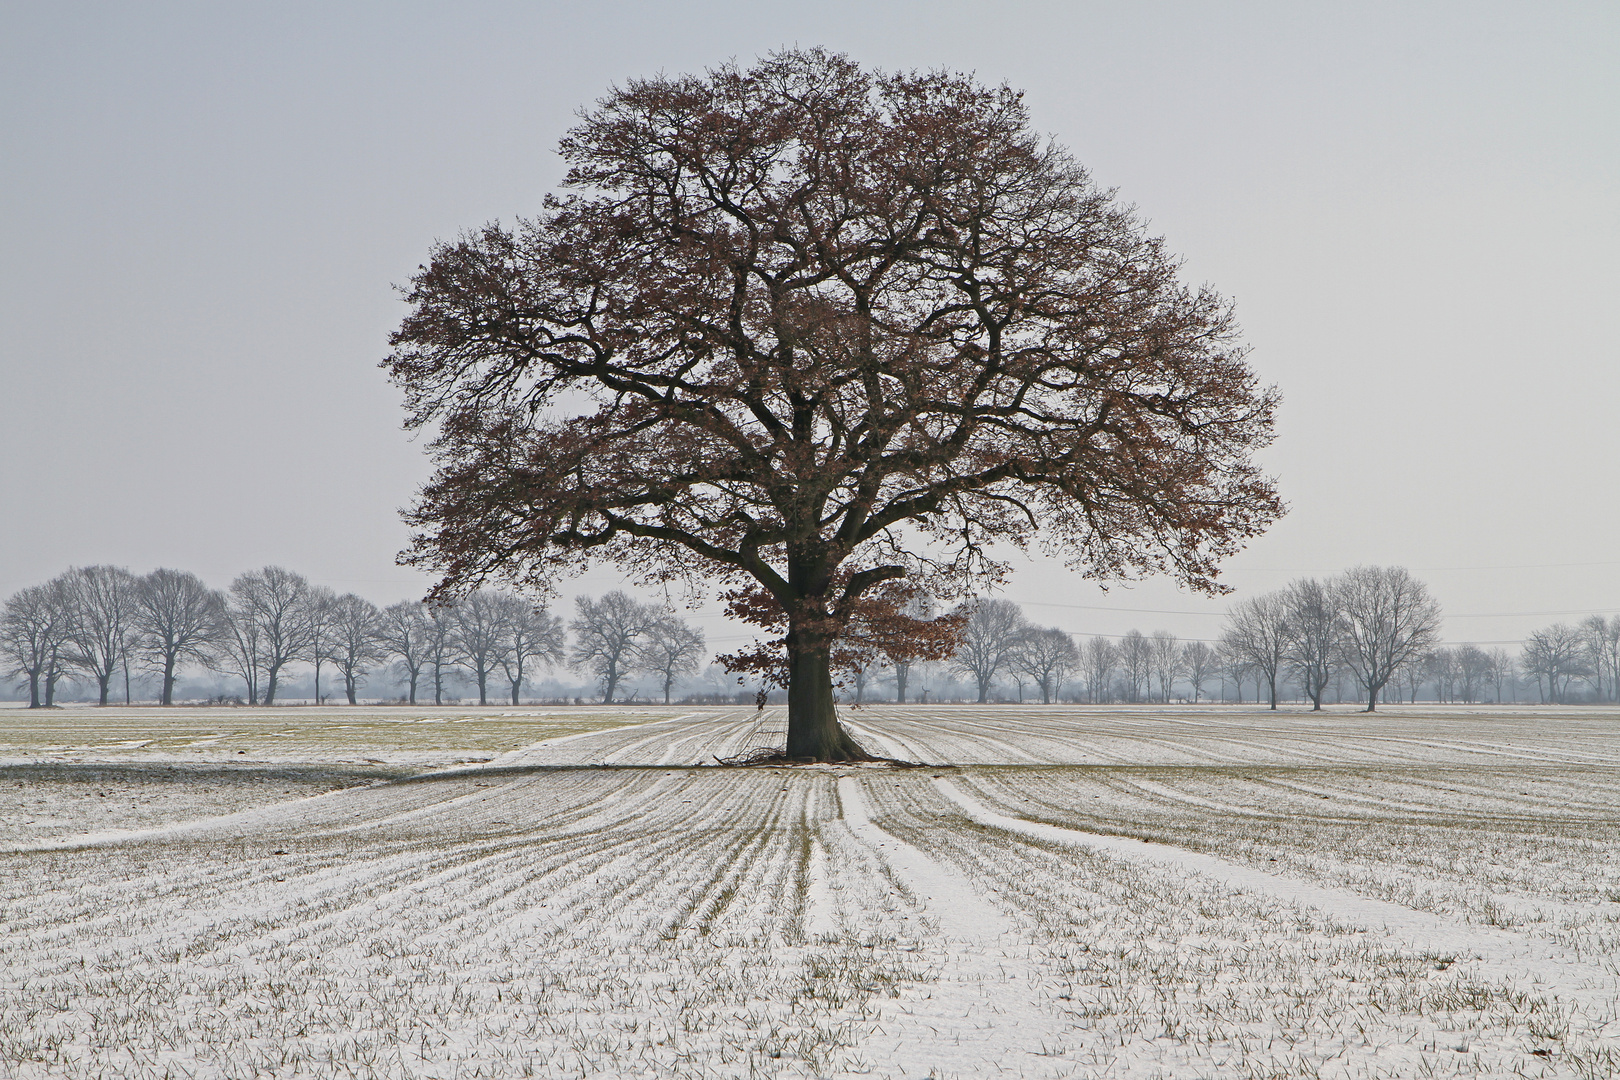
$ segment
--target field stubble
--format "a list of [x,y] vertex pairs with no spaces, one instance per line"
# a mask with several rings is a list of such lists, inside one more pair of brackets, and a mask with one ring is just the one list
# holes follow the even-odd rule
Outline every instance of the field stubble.
[[[945,771],[863,768],[719,769],[712,762],[758,742],[762,721],[743,712],[508,711],[407,717],[365,709],[299,717],[132,710],[90,739],[7,714],[0,805],[8,850],[0,864],[0,1075],[23,1076],[1222,1076],[1611,1076],[1620,1070],[1614,1010],[1620,888],[1614,779],[1620,774],[1620,719],[1583,712],[1274,716],[1225,710],[889,709],[853,713],[856,730],[875,749],[958,766]],[[1446,950],[1353,917],[1359,900],[1402,904],[1471,943]],[[1098,835],[1158,841],[1162,858],[1131,858],[1094,846]],[[1323,904],[1292,902],[1271,880],[1310,882]],[[1505,978],[1500,957],[1532,957]]]

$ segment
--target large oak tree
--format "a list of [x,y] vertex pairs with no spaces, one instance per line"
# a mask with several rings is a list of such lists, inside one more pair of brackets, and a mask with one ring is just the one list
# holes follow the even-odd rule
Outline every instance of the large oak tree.
[[784,632],[781,642],[789,699],[788,755],[824,760],[863,756],[836,722],[831,671],[835,646],[853,625],[882,625],[891,640],[897,614],[912,595],[959,596],[1004,572],[997,552],[1038,542],[1103,581],[1165,571],[1192,588],[1215,591],[1217,564],[1282,512],[1272,484],[1251,461],[1271,435],[1275,393],[1256,384],[1227,303],[1211,290],[1185,287],[1165,247],[1063,150],[1034,134],[1020,93],[949,72],[881,73],[821,50],[790,51],[696,75],[646,78],[609,91],[561,141],[567,189],[513,229],[495,224],[436,247],[405,293],[410,307],[385,366],[407,395],[408,427],[433,430],[437,472],[406,516],[418,532],[406,560],[441,574],[438,596],[460,594],[493,577],[539,590],[599,559],[648,579],[716,583]]

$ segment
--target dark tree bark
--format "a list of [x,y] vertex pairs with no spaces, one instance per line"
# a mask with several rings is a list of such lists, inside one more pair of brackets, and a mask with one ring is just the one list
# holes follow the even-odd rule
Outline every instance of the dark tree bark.
[[[461,595],[490,577],[545,591],[561,576],[603,559],[647,581],[715,585],[780,631],[772,677],[789,683],[789,748],[796,756],[838,757],[853,752],[832,711],[834,651],[857,625],[891,626],[919,592],[955,599],[1006,573],[991,549],[1040,540],[1082,572],[1106,580],[1166,571],[1194,589],[1217,592],[1217,564],[1282,513],[1272,483],[1255,469],[1251,454],[1270,440],[1276,394],[1255,384],[1226,301],[1178,283],[1175,259],[1064,152],[1033,134],[1020,94],[950,73],[881,74],[820,50],[775,53],[752,68],[634,81],[609,93],[561,143],[570,192],[512,231],[495,225],[437,248],[406,294],[410,308],[385,365],[407,396],[410,427],[434,426],[438,470],[407,517],[418,532],[405,561],[441,574],[435,597]],[[592,398],[596,410],[572,415],[562,404]]]

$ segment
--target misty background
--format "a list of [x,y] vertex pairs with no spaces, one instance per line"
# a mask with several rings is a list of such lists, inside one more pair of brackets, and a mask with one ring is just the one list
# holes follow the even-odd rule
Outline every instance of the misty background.
[[[1184,256],[1186,276],[1234,299],[1258,375],[1284,392],[1277,443],[1263,454],[1292,512],[1226,567],[1232,597],[1208,599],[1158,580],[1105,591],[1043,559],[1023,563],[1005,591],[1033,620],[1084,635],[1163,627],[1187,639],[1214,638],[1232,600],[1360,563],[1408,565],[1444,604],[1446,641],[1516,644],[1537,626],[1620,610],[1620,375],[1613,315],[1620,284],[1620,9],[1611,4],[972,4],[962,3],[686,4],[32,4],[0,3],[0,597],[81,563],[190,569],[216,587],[269,562],[382,604],[422,595],[430,582],[392,560],[408,539],[397,513],[428,474],[422,446],[400,432],[400,400],[376,366],[404,309],[395,293],[439,238],[536,211],[563,171],[552,150],[578,108],[629,77],[699,69],[787,45],[826,45],[870,66],[960,68],[1025,90],[1035,119]],[[710,606],[687,614],[719,652],[752,637]],[[605,571],[566,583],[553,611],[621,584]]]

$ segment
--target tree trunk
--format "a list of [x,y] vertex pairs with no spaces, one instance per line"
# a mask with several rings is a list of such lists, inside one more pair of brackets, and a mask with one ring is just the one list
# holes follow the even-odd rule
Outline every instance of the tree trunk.
[[519,705],[519,700],[521,678],[512,681],[511,690],[511,703],[514,707]]
[[832,761],[870,760],[871,756],[846,733],[837,720],[830,659],[830,642],[820,642],[808,648],[793,649],[795,635],[790,628],[789,641],[790,670],[788,692],[788,719],[786,757],[797,760]]
[[53,652],[49,665],[45,672],[45,691],[44,706],[48,708],[54,707],[54,699],[57,683],[61,677],[61,673],[57,663],[57,655]]
[[39,669],[35,668],[28,671],[29,679],[30,700],[29,708],[39,708],[41,705],[39,689]]
[[165,657],[161,703],[165,706],[171,706],[173,690],[175,660],[173,654],[166,652]]
[[1276,675],[1272,675],[1268,679],[1270,695],[1270,710],[1275,712],[1278,708],[1277,683]]
[[895,665],[895,674],[897,690],[897,704],[905,704],[910,663],[897,663]]
[[348,704],[353,705],[357,705],[356,680],[351,676],[345,675],[345,687]]
[[108,703],[111,671],[103,673],[98,672],[99,694],[98,706],[105,707]]

